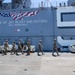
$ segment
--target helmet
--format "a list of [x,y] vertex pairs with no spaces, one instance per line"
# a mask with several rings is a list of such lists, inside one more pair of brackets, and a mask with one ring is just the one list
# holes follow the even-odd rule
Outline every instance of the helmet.
[[8,42],[8,40],[5,41]]
[[42,42],[42,40],[39,40],[39,42]]

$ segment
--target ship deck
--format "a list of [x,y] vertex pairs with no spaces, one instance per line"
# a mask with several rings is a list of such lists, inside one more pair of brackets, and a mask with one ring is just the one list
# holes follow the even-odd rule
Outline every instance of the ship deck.
[[53,57],[52,54],[52,53],[47,52],[43,54],[45,55],[41,56],[37,56],[37,55],[36,51],[35,53],[31,53],[30,56],[26,56],[26,54],[23,55],[19,53],[19,54],[18,56],[14,55],[10,55],[10,53],[9,53],[6,55],[4,55],[0,54],[0,75],[75,75],[75,54],[69,53],[63,53],[65,52],[61,53],[60,52],[60,56]]

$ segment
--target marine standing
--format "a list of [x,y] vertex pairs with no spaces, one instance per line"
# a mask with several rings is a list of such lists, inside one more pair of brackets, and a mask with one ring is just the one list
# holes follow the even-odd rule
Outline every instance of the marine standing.
[[18,46],[18,50],[23,54],[24,54],[23,49],[23,45],[21,40],[19,40]]
[[42,48],[43,48],[42,44],[42,40],[39,40],[38,49],[38,56],[40,51],[41,52],[43,56],[44,54]]
[[57,54],[57,56],[59,56],[57,47],[56,40],[55,38],[53,44],[53,49],[52,54],[54,57],[54,52],[58,53]]
[[30,55],[30,50],[31,52],[30,45],[30,39],[28,39],[27,46],[28,46],[27,55]]
[[8,42],[8,40],[6,40],[4,44],[4,54],[7,55],[7,48],[9,47]]
[[16,44],[15,40],[12,44],[11,55],[13,51],[15,55],[15,52],[17,56],[17,53]]

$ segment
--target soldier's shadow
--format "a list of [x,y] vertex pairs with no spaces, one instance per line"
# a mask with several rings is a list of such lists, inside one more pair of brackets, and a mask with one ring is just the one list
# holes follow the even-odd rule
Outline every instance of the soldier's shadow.
[[41,54],[37,54],[39,56],[43,56]]
[[57,57],[57,55],[52,55],[53,57]]
[[20,54],[16,54],[16,56],[20,56]]

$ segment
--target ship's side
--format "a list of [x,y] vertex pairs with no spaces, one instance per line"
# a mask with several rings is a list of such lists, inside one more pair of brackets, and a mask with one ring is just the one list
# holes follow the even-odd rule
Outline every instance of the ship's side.
[[75,44],[75,7],[71,6],[56,7],[50,6],[52,7],[45,7],[37,8],[33,8],[17,9],[1,10],[0,11],[0,42],[2,45],[7,38],[10,44],[14,41],[16,41],[16,43],[20,40],[18,39],[22,39],[22,40],[24,43],[28,41],[26,40],[29,39],[31,40],[31,44],[34,45],[35,45],[37,51],[38,47],[38,43],[41,38],[43,45],[43,50],[46,51],[52,51],[53,49],[53,40],[56,38],[57,39],[58,47],[65,47],[63,48],[63,52],[65,50],[64,48],[69,48],[67,47],[71,44]]
[[7,38],[10,44],[11,43],[15,40],[17,43],[19,39],[22,39],[24,43],[29,37],[31,40],[31,44],[35,45],[37,49],[37,47],[38,43],[41,38],[43,40],[44,50],[48,49],[48,50],[52,49],[53,35],[53,31],[54,19],[53,21],[54,10],[51,8],[46,8],[42,9],[33,9],[17,10],[7,10],[9,11],[5,10],[0,12],[0,38],[1,42],[4,42]]

